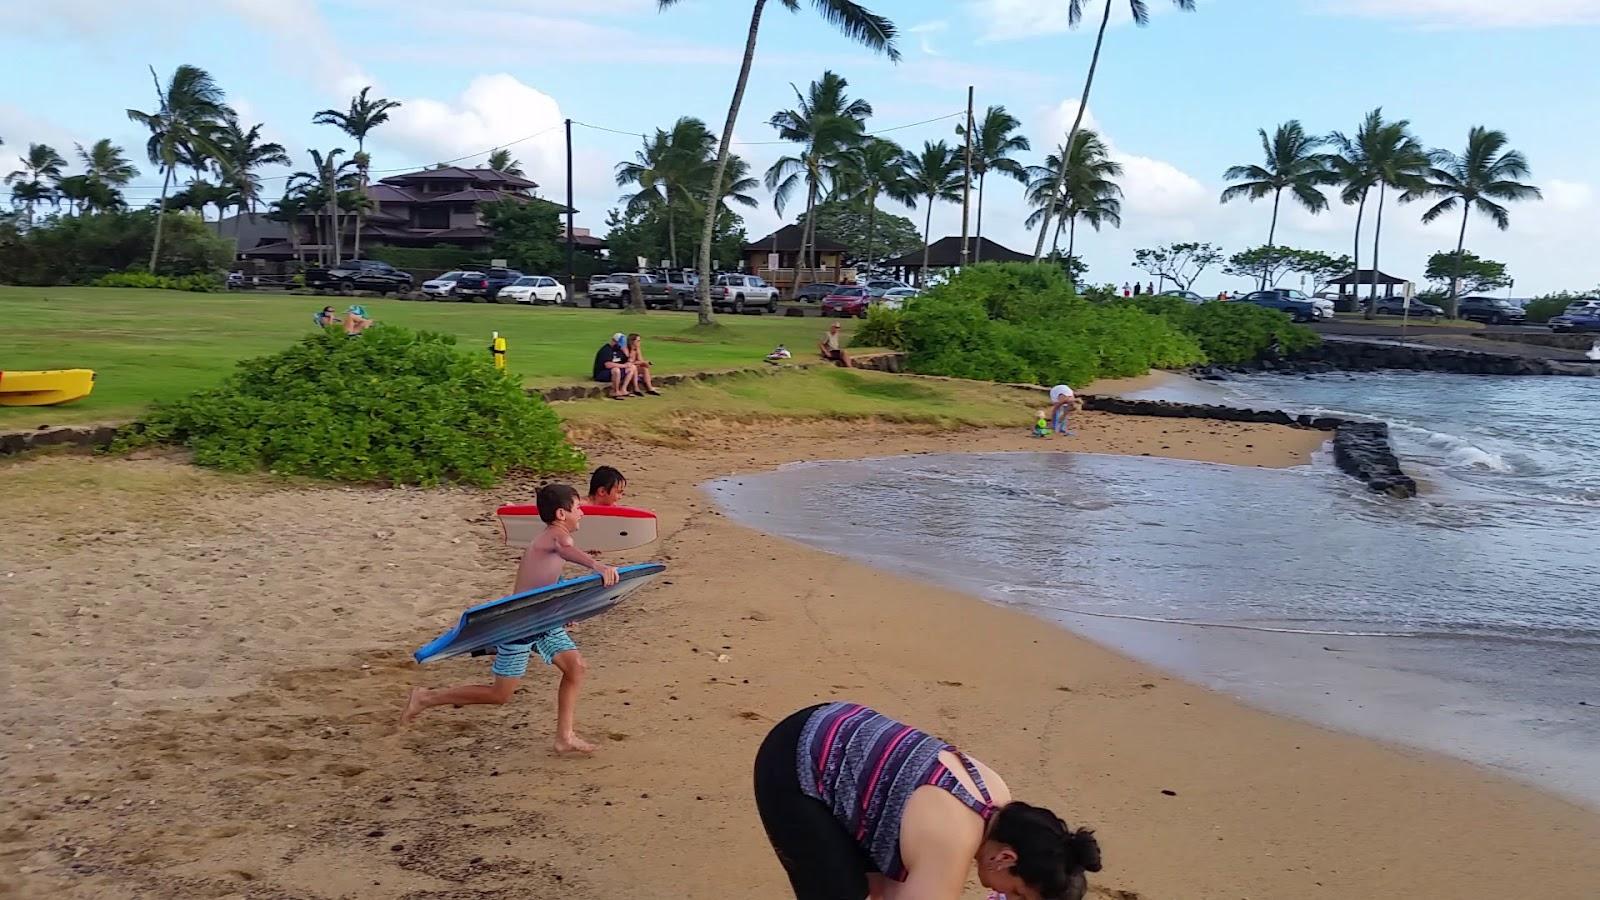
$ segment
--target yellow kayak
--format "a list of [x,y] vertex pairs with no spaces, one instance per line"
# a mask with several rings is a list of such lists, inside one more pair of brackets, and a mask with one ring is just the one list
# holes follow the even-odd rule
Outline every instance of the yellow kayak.
[[68,369],[36,371],[0,371],[0,406],[40,406],[61,404],[77,400],[89,395],[94,387],[95,371],[88,369]]

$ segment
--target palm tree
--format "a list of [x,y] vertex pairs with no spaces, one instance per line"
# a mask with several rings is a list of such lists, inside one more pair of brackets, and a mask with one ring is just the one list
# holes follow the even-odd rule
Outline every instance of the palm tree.
[[642,149],[635,152],[635,159],[617,164],[615,178],[619,187],[637,183],[639,191],[621,198],[630,213],[638,213],[650,208],[660,209],[665,215],[668,228],[669,258],[674,269],[679,263],[676,239],[676,219],[695,189],[708,180],[709,156],[714,140],[701,120],[691,117],[680,117],[670,132],[657,129],[653,136],[644,140]]
[[[1048,156],[1044,166],[1029,167],[1029,203],[1037,208],[1024,223],[1030,228],[1044,221],[1049,207],[1056,218],[1052,248],[1058,248],[1061,229],[1065,225],[1069,235],[1068,259],[1075,256],[1075,226],[1080,218],[1098,231],[1106,224],[1119,228],[1122,190],[1112,179],[1123,175],[1122,165],[1110,159],[1108,147],[1094,130],[1080,130],[1070,153],[1063,153],[1063,148]],[[1048,192],[1057,182],[1066,184],[1069,196],[1050,198]],[[1059,176],[1063,156],[1068,160],[1068,173],[1064,182]]]
[[[309,210],[318,208],[309,193],[314,187],[314,183],[308,181],[303,177],[305,173],[297,173],[288,179],[282,196],[270,205],[268,216],[272,220],[285,223],[289,241],[298,262],[304,262],[300,239],[299,222],[302,215]],[[312,225],[315,230],[315,217]]]
[[[854,0],[811,0],[812,5],[823,18],[851,38],[897,62],[901,56],[894,44],[896,29],[892,22],[867,10]],[[762,16],[767,0],[754,0],[740,69],[718,147],[718,154],[707,194],[721,196],[733,135],[752,65]],[[717,218],[717,207],[707,206],[703,227],[699,261],[700,287],[699,324],[710,325],[714,322],[709,297],[711,281],[711,250]],[[800,0],[776,0],[791,12],[799,10]],[[663,10],[678,4],[681,0],[658,0],[658,7]]]
[[868,212],[868,227],[864,261],[870,266],[876,262],[875,247],[875,225],[878,198],[882,196],[909,207],[915,205],[915,195],[906,187],[906,175],[903,164],[905,152],[898,144],[884,138],[870,137],[853,148],[845,155],[835,176],[835,190],[845,199],[863,204]]
[[1381,125],[1372,136],[1372,143],[1367,149],[1367,158],[1374,174],[1374,184],[1379,190],[1378,209],[1376,213],[1371,284],[1365,314],[1368,318],[1376,317],[1377,278],[1379,269],[1382,221],[1387,189],[1392,188],[1402,191],[1401,202],[1410,202],[1427,186],[1426,176],[1432,164],[1431,158],[1411,132],[1408,119]]
[[1504,132],[1476,126],[1470,129],[1465,152],[1461,156],[1446,150],[1435,150],[1432,155],[1432,166],[1427,173],[1428,185],[1416,195],[1443,198],[1423,214],[1423,223],[1430,223],[1461,206],[1462,216],[1447,312],[1452,318],[1456,316],[1465,233],[1469,216],[1474,209],[1490,218],[1502,232],[1509,228],[1509,212],[1498,200],[1509,202],[1541,198],[1539,188],[1514,180],[1530,176],[1531,171],[1525,157],[1518,151],[1505,149],[1509,139]]
[[[1010,154],[1031,150],[1030,144],[1027,138],[1015,133],[1021,126],[1019,121],[1008,113],[1004,106],[989,106],[981,122],[975,124],[972,146],[972,173],[977,177],[978,187],[975,262],[981,260],[984,189],[987,171],[992,170],[1026,184],[1028,180],[1028,170],[1017,161],[1010,158]],[[965,124],[957,126],[956,135],[965,137]]]
[[83,200],[83,212],[104,210],[123,206],[120,190],[139,174],[138,169],[124,156],[124,150],[107,139],[100,139],[87,150],[80,144],[76,145],[76,152],[85,169],[85,177],[90,181]]
[[[402,102],[383,98],[369,99],[368,94],[372,87],[367,86],[351,99],[348,110],[324,109],[313,115],[312,123],[334,125],[357,140],[357,151],[352,161],[359,174],[359,190],[365,200],[370,169],[370,159],[364,149],[365,138],[376,127],[389,121],[391,111],[402,106]],[[355,224],[353,258],[360,258],[361,227],[363,216],[358,213]],[[340,249],[336,244],[335,249],[336,263]]]
[[[349,177],[356,164],[355,159],[338,160],[345,152],[342,148],[335,148],[325,155],[314,149],[308,151],[313,161],[312,171],[295,172],[290,183],[305,186],[309,209],[313,211],[313,227],[320,231],[319,243],[327,249],[327,257],[319,250],[319,260],[337,264],[342,260],[341,231],[339,225],[340,191],[349,185]],[[328,225],[322,227],[318,220],[325,211]],[[361,185],[359,173],[356,173],[358,191]]]
[[[229,115],[215,138],[222,155],[230,163],[226,179],[238,200],[238,212],[255,212],[260,195],[261,181],[255,170],[263,166],[272,165],[288,166],[292,162],[285,148],[279,143],[261,141],[262,124],[257,124],[247,130],[243,129],[236,116]],[[236,235],[239,226],[236,220]]]
[[[1117,0],[1105,0],[1106,6],[1099,28],[1087,77],[1073,123],[1063,143],[1066,147],[1074,146],[1077,133],[1080,129],[1089,99],[1113,5]],[[1148,24],[1149,13],[1147,0],[1127,0],[1133,20],[1142,27]],[[1033,257],[1036,262],[1043,256],[1044,243],[1052,211],[1047,206]],[[1080,24],[1086,0],[1068,0],[1069,25],[1075,27]],[[1180,10],[1191,11],[1195,10],[1195,0],[1172,0]],[[1049,196],[1064,196],[1063,185],[1058,182]],[[1062,179],[1068,176],[1065,166],[1059,174]]]
[[42,143],[30,143],[27,154],[18,158],[23,167],[8,174],[4,182],[13,185],[12,199],[25,207],[25,220],[31,222],[35,204],[41,201],[55,202],[55,191],[49,186],[62,178],[62,169],[67,163],[54,148]]
[[1279,125],[1270,139],[1264,129],[1258,129],[1265,165],[1231,166],[1224,174],[1225,180],[1239,182],[1222,191],[1221,203],[1245,196],[1252,201],[1270,196],[1275,200],[1267,246],[1274,247],[1281,195],[1286,188],[1306,210],[1315,215],[1328,208],[1328,201],[1318,186],[1334,182],[1326,155],[1317,152],[1324,142],[1323,138],[1308,135],[1298,119]]
[[488,158],[486,164],[487,168],[498,171],[504,174],[519,177],[525,177],[525,173],[521,166],[520,161],[512,157],[510,151],[504,147],[492,152]]
[[185,64],[178,67],[164,88],[151,67],[151,74],[156,83],[158,104],[155,111],[148,113],[130,109],[126,112],[131,120],[148,128],[152,134],[146,146],[149,160],[163,172],[164,178],[149,266],[152,275],[156,268],[166,207],[166,197],[176,169],[191,150],[217,158],[221,155],[211,137],[215,125],[226,116],[225,94],[208,73],[197,67]]
[[907,191],[927,201],[924,256],[921,271],[921,281],[926,284],[930,250],[931,228],[931,214],[936,200],[955,202],[960,201],[963,184],[963,162],[955,150],[942,141],[926,142],[922,152],[916,155],[908,153],[903,157],[902,166],[905,172],[905,184]]
[[[1339,132],[1332,132],[1326,140],[1336,151],[1327,156],[1328,167],[1333,176],[1332,183],[1340,186],[1340,199],[1346,205],[1358,205],[1358,212],[1354,234],[1353,266],[1352,275],[1360,270],[1361,232],[1365,208],[1371,189],[1376,183],[1378,175],[1372,160],[1373,152],[1384,124],[1381,107],[1368,112],[1354,138]],[[1352,292],[1358,292],[1358,285],[1351,284]]]
[[799,154],[780,157],[765,174],[766,187],[773,192],[775,210],[781,215],[795,189],[803,184],[806,191],[806,203],[795,283],[797,289],[803,271],[814,267],[814,214],[816,205],[824,190],[832,188],[833,171],[847,151],[862,140],[866,119],[872,115],[872,106],[862,99],[851,100],[845,92],[849,82],[832,71],[825,71],[820,80],[812,82],[804,95],[796,87],[797,108],[775,113],[769,121],[782,138],[802,145]]

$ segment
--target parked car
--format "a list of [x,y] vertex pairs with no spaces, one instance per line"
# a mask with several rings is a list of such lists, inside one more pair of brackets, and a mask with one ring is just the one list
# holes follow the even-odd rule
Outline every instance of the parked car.
[[915,288],[904,287],[888,289],[881,297],[875,299],[876,304],[886,309],[898,310],[903,309],[905,304],[910,300],[921,295],[921,291]]
[[1522,324],[1526,317],[1525,311],[1504,299],[1489,297],[1465,297],[1458,302],[1458,314],[1460,318],[1487,323],[1493,325]]
[[446,298],[454,296],[457,282],[464,278],[474,278],[481,279],[485,276],[482,272],[463,270],[457,270],[444,273],[436,278],[424,282],[421,286],[421,291],[426,297],[435,298]]
[[724,274],[716,278],[710,291],[713,308],[726,308],[735,313],[742,313],[752,309],[762,312],[776,312],[778,290],[756,275]]
[[906,288],[911,287],[898,279],[873,278],[864,283],[871,297],[882,297],[886,291],[896,288]]
[[823,316],[842,317],[865,317],[871,299],[869,287],[848,285],[839,287],[821,301],[821,312]]
[[315,288],[334,288],[342,290],[366,290],[382,294],[407,291],[413,286],[411,274],[396,269],[388,263],[376,260],[348,260],[327,268],[311,268],[306,273],[306,285]]
[[1206,302],[1206,298],[1192,291],[1176,289],[1171,289],[1161,293],[1158,296],[1174,297],[1190,303],[1198,304]]
[[1563,333],[1581,332],[1586,333],[1600,333],[1600,306],[1585,307],[1574,304],[1563,313],[1550,319],[1548,324],[1552,332]]
[[666,272],[663,277],[652,276],[649,281],[642,283],[641,288],[647,308],[669,307],[676,310],[681,310],[688,306],[698,307],[698,278],[680,271]]
[[458,299],[478,301],[490,301],[495,300],[500,290],[525,276],[520,271],[497,267],[492,267],[485,270],[475,278],[463,278],[458,280],[455,295]]
[[606,276],[606,281],[590,285],[589,300],[591,308],[611,307],[621,309],[631,304],[631,281],[638,280],[642,291],[656,281],[652,275],[640,273],[616,273]]
[[1414,298],[1408,304],[1404,297],[1396,296],[1379,298],[1376,303],[1375,312],[1380,315],[1397,315],[1432,318],[1444,315],[1444,309],[1438,306],[1421,301]]
[[1324,308],[1301,291],[1290,289],[1271,289],[1249,293],[1242,301],[1288,313],[1295,322],[1309,322],[1332,317],[1331,304]]
[[819,282],[805,284],[795,292],[793,300],[803,302],[819,302],[841,286],[836,283]]
[[566,301],[566,290],[555,278],[548,276],[524,276],[499,290],[497,297],[500,301],[534,304],[551,304],[560,305]]

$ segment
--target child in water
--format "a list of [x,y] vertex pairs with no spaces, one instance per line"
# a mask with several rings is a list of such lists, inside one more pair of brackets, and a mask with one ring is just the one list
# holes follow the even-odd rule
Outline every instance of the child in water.
[[[505,704],[510,700],[525,674],[533,651],[560,671],[554,749],[559,753],[591,753],[597,748],[575,733],[575,706],[587,664],[564,626],[516,642],[497,646],[490,685],[473,684],[441,689],[412,688],[400,721],[404,726],[429,707],[445,705]],[[529,546],[519,566],[514,587],[514,594],[559,582],[565,562],[575,563],[599,573],[606,587],[618,582],[617,569],[599,562],[576,547],[571,534],[578,530],[583,515],[577,490],[568,485],[552,483],[542,486],[535,497],[539,515],[547,527]]]

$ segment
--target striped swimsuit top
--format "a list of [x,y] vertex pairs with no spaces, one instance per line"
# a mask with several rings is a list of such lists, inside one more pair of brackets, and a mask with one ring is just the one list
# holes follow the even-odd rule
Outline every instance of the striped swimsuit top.
[[[856,703],[836,702],[818,708],[806,721],[797,749],[797,775],[802,792],[824,803],[863,849],[880,873],[898,882],[908,877],[901,858],[899,839],[904,808],[915,790],[928,784],[945,790],[986,821],[996,812],[985,783],[972,761],[950,744]],[[982,796],[974,797],[938,758],[947,749],[956,755]]]

